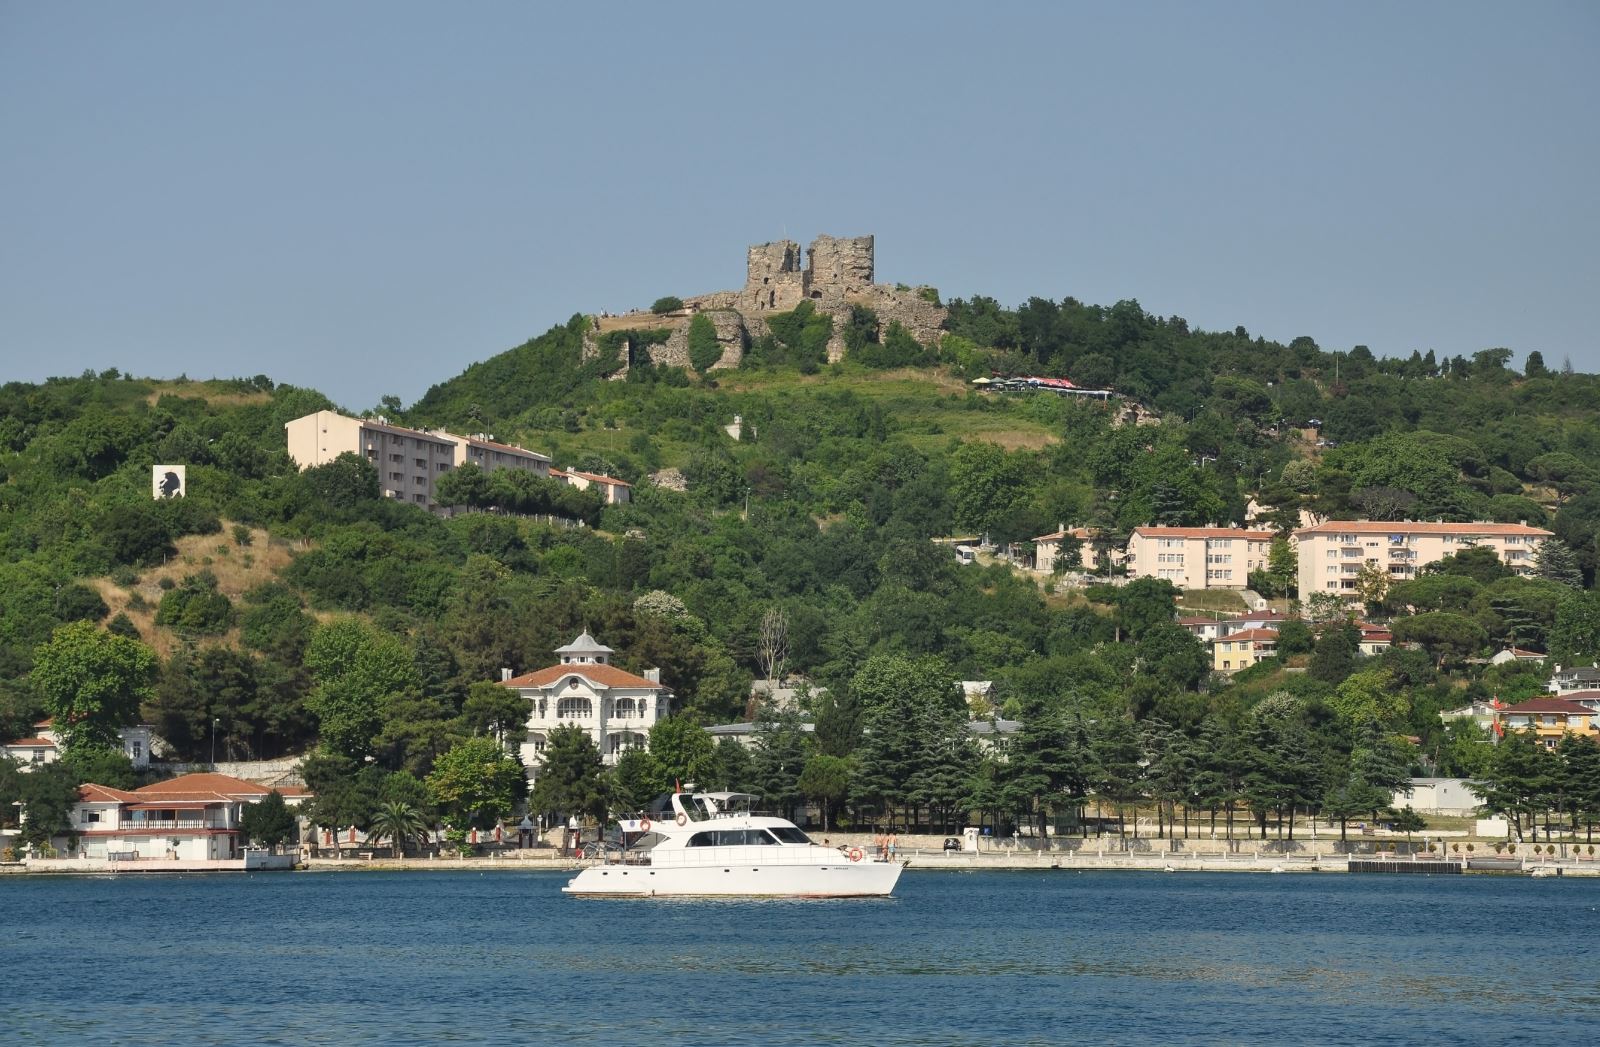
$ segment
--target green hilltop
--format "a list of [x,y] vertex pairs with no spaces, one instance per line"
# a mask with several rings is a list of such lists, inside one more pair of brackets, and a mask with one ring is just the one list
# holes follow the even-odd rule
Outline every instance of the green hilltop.
[[[661,667],[689,726],[744,717],[752,679],[763,671],[763,621],[785,624],[785,668],[829,692],[810,708],[817,734],[775,741],[751,763],[702,739],[609,781],[615,801],[690,771],[795,803],[806,759],[826,755],[852,768],[839,802],[952,819],[961,808],[1034,813],[1093,795],[1148,801],[1151,787],[1118,784],[1141,737],[1248,741],[1264,707],[1317,757],[1284,803],[1317,806],[1364,751],[1443,774],[1484,771],[1488,745],[1443,728],[1436,713],[1476,697],[1539,694],[1545,667],[1478,663],[1504,644],[1592,660],[1600,624],[1594,588],[1600,544],[1600,379],[1496,348],[1443,360],[1429,352],[1396,358],[1195,328],[1127,301],[1104,307],[1035,298],[1012,310],[982,297],[952,301],[939,343],[925,346],[855,310],[844,359],[829,364],[809,307],[775,316],[735,369],[655,366],[642,351],[665,332],[594,338],[584,315],[468,368],[407,407],[388,397],[379,409],[395,424],[483,433],[634,484],[634,501],[556,518],[474,513],[444,518],[378,497],[375,473],[355,460],[298,472],[285,452],[284,422],[332,404],[321,394],[268,380],[158,381],[111,372],[0,387],[0,734],[15,738],[52,707],[34,661],[61,627],[88,621],[154,652],[155,671],[133,691],[140,714],[186,759],[204,759],[215,723],[227,757],[271,758],[323,748],[322,788],[366,774],[423,778],[461,740],[520,726],[486,681],[549,663],[551,650],[587,627],[632,670]],[[1208,652],[1171,621],[1177,595],[1163,582],[1059,591],[1053,582],[993,561],[965,568],[935,538],[985,535],[1000,546],[1080,524],[1117,538],[1139,524],[1242,524],[1251,497],[1268,507],[1265,525],[1287,533],[1304,511],[1342,518],[1527,521],[1554,530],[1560,546],[1537,578],[1506,578],[1467,561],[1438,568],[1460,582],[1380,595],[1368,612],[1387,621],[1418,611],[1459,618],[1452,642],[1357,660],[1345,625],[1324,624],[1262,665],[1226,680],[1211,676]],[[956,679],[993,681],[989,712],[1023,720],[1028,751],[1075,752],[1082,774],[1019,780],[990,756],[962,749],[954,765],[886,752],[889,716],[913,716],[934,739],[966,711],[945,702]],[[1038,392],[980,392],[971,379],[996,375],[1057,377],[1116,394],[1105,404]],[[189,496],[178,503],[150,499],[150,466],[186,463]],[[364,693],[331,652],[343,644],[388,660]],[[887,678],[931,699],[932,714],[877,699]],[[1292,577],[1261,574],[1257,591],[1286,600]],[[682,476],[683,491],[651,482],[666,469]]]

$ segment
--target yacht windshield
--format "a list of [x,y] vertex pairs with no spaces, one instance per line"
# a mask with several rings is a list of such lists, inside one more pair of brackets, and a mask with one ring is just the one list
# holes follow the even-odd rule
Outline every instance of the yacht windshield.
[[787,827],[773,827],[769,831],[775,834],[781,842],[788,844],[810,844],[811,840],[804,832],[797,828],[791,826]]

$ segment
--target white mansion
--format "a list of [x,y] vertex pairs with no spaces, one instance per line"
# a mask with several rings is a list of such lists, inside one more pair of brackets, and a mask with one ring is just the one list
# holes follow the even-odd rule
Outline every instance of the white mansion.
[[568,724],[583,728],[595,742],[606,764],[614,764],[624,750],[646,747],[649,728],[669,715],[672,692],[660,682],[659,669],[649,669],[642,678],[609,664],[613,651],[584,631],[573,642],[555,650],[560,663],[502,681],[503,685],[515,689],[531,705],[520,755],[531,776],[536,775],[551,729]]

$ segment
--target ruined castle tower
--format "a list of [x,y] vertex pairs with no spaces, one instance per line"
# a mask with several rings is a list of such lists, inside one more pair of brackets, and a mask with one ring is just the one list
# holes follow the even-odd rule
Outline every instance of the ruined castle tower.
[[754,310],[784,311],[792,309],[808,295],[809,274],[800,268],[801,253],[798,244],[788,240],[774,242],[750,246],[748,251],[747,276],[743,305]]
[[[641,312],[607,320],[611,330],[671,327],[667,341],[649,345],[649,357],[657,366],[689,366],[688,331],[693,316],[702,315],[711,320],[724,353],[712,368],[737,367],[751,341],[770,333],[765,314],[790,311],[808,300],[817,312],[833,318],[833,336],[826,347],[829,362],[841,360],[846,352],[844,330],[854,305],[872,310],[882,331],[896,324],[925,345],[937,345],[947,314],[933,289],[875,284],[875,237],[841,238],[819,235],[811,242],[804,265],[800,245],[788,239],[749,246],[747,254],[747,278],[743,289],[711,292],[684,299],[685,310],[662,316]],[[585,333],[584,359],[600,354],[601,320],[595,320],[595,331]],[[626,351],[621,366],[610,374],[617,378],[626,373]]]
[[844,294],[870,287],[874,281],[874,237],[838,238],[820,234],[811,244],[810,254],[811,291],[836,289]]

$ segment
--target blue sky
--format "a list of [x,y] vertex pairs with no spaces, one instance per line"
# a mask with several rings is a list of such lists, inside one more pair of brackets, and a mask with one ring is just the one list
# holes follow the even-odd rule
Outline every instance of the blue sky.
[[318,388],[353,410],[393,393],[404,400],[571,315],[740,285],[747,243],[875,233],[880,280],[937,285],[947,297],[988,294],[1011,306],[1033,295],[1108,303],[1127,297],[1195,324],[1399,355],[1431,348],[1447,356],[1499,345],[1600,371],[1591,315],[1600,281],[1600,6],[1590,3],[1113,4],[325,4],[0,3],[0,380],[115,368],[140,375],[256,375]]

